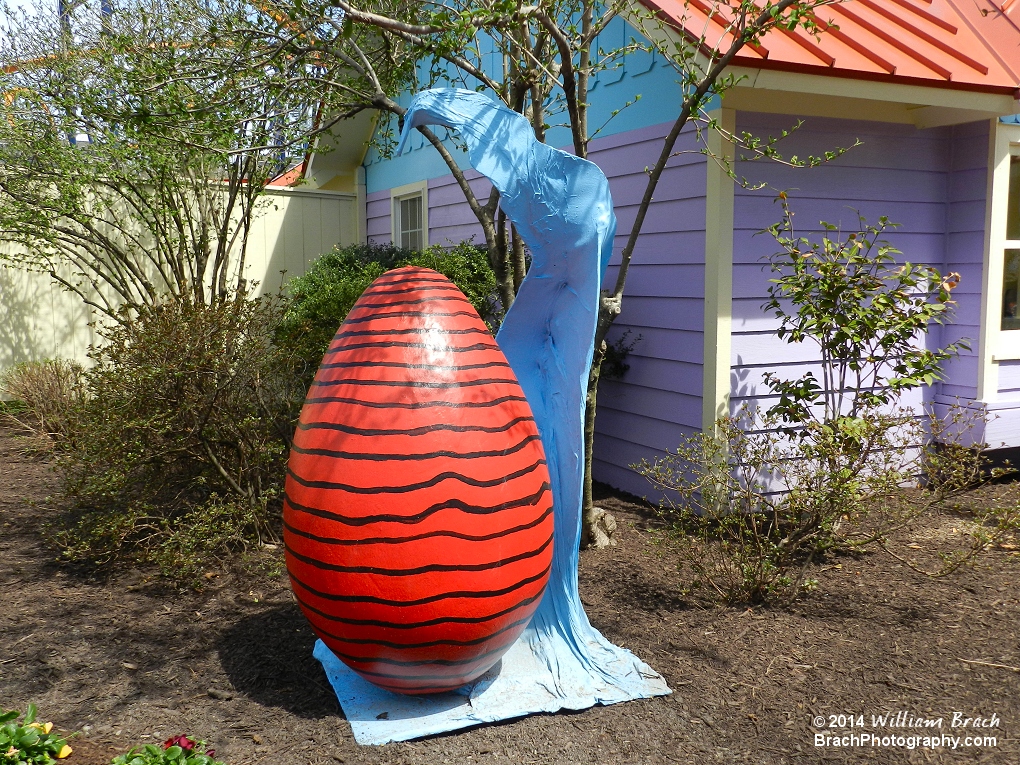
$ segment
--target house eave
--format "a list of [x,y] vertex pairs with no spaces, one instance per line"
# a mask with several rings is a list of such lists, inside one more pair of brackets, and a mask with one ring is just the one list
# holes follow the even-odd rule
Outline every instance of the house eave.
[[754,66],[736,65],[729,70],[737,83],[723,95],[723,106],[744,111],[779,113],[803,116],[844,117],[913,125],[922,128],[971,122],[1012,114],[1018,111],[1017,91],[1013,89],[936,85],[926,81],[914,82],[903,78],[893,81],[830,71],[801,71],[783,67],[766,67],[759,63]]
[[897,85],[915,86],[935,90],[951,91],[955,93],[968,92],[1008,96],[1014,99],[1020,99],[1020,85],[993,85],[963,81],[945,80],[844,69],[837,67],[830,67],[799,64],[791,62],[763,60],[757,57],[739,55],[734,58],[731,68],[770,70],[821,76],[825,78],[834,78]]
[[364,161],[377,119],[377,113],[373,110],[366,110],[353,117],[339,122],[330,130],[317,137],[314,149],[309,154],[305,177],[308,187],[318,189],[354,192],[357,184],[357,170]]

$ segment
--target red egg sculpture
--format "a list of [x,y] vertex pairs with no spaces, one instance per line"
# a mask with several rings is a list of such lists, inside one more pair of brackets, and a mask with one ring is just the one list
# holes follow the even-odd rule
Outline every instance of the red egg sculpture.
[[409,695],[452,690],[475,679],[492,667],[523,631],[538,606],[548,580],[553,552],[552,494],[541,441],[529,405],[503,353],[468,300],[448,278],[428,269],[406,267],[382,274],[362,295],[340,328],[322,362],[303,407],[290,456],[283,512],[287,567],[296,597],[317,636],[349,667],[380,687]]

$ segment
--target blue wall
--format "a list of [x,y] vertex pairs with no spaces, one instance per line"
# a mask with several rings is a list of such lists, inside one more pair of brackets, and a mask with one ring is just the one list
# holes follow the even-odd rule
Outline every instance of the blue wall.
[[[677,72],[660,54],[640,50],[629,53],[611,68],[599,73],[590,89],[589,130],[593,137],[599,138],[671,121],[679,111],[682,93]],[[449,174],[448,166],[420,133],[413,133],[407,150],[401,157],[384,158],[374,146],[369,151],[365,160],[367,192],[373,193],[420,180],[437,178]],[[611,50],[622,48],[641,36],[621,18],[612,21],[598,38],[593,48]],[[571,151],[572,142],[565,111],[547,118],[551,125],[546,143]],[[448,138],[444,142],[454,155],[461,168],[469,168],[466,156]],[[472,84],[451,79],[446,85],[465,87]],[[404,106],[410,101],[406,94],[397,100]],[[422,82],[428,73],[422,68]],[[445,131],[440,128],[437,133],[444,137]],[[641,98],[628,107],[638,94]],[[622,110],[613,118],[612,112]],[[392,128],[396,133],[394,120]]]

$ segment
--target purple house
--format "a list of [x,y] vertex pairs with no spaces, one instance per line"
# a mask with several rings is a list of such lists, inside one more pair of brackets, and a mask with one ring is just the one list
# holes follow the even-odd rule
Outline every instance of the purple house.
[[[981,437],[994,447],[1020,447],[1020,320],[1016,312],[1020,246],[1020,0],[851,0],[816,11],[825,32],[819,38],[778,29],[733,62],[740,83],[714,104],[724,128],[767,136],[803,123],[780,147],[783,154],[804,156],[861,143],[836,160],[815,169],[796,169],[770,161],[737,162],[737,175],[767,186],[754,192],[732,182],[719,165],[702,154],[693,131],[685,135],[658,188],[633,259],[620,317],[610,338],[629,330],[640,339],[627,359],[630,369],[622,379],[604,381],[599,393],[594,478],[641,495],[649,486],[628,465],[677,445],[683,435],[711,426],[716,416],[746,401],[766,401],[762,372],[777,371],[798,377],[815,360],[811,344],[789,345],[775,337],[776,320],[762,311],[769,278],[761,259],[777,249],[771,237],[754,235],[780,218],[775,194],[786,189],[802,231],[818,230],[819,220],[855,227],[858,212],[873,222],[883,215],[902,225],[887,237],[910,259],[962,274],[955,323],[932,330],[931,341],[940,345],[966,336],[972,349],[948,364],[946,380],[916,396],[943,406],[959,400],[992,416]],[[644,186],[644,167],[653,163],[680,99],[674,72],[659,55],[628,55],[624,67],[602,76],[591,94],[592,111],[608,114],[640,92],[646,97],[620,115],[592,142],[590,158],[610,177],[622,245]],[[366,188],[365,227],[369,241],[442,244],[482,235],[458,187],[432,147],[420,140],[404,157],[385,159],[370,151],[362,163]],[[694,1],[644,0],[667,24],[665,34],[710,33],[714,25]],[[621,43],[640,32],[620,19],[605,30],[603,45]],[[733,147],[713,133],[712,151],[733,154]],[[480,193],[487,182],[471,173]]]

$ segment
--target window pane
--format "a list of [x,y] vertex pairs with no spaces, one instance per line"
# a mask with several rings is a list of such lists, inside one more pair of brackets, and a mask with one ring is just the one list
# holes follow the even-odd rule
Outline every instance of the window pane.
[[421,197],[416,197],[406,200],[408,204],[408,230],[416,231],[420,231],[421,227],[421,209],[422,201]]
[[1012,155],[1010,162],[1010,175],[1007,206],[1007,240],[1020,240],[1020,156]]
[[398,222],[401,247],[413,250],[419,250],[423,247],[422,212],[422,196],[399,199],[398,212],[399,218]]
[[410,231],[402,234],[401,246],[405,249],[417,251],[422,249],[421,244],[421,235],[420,231]]
[[1005,250],[1004,256],[1003,303],[1001,330],[1020,330],[1020,317],[1017,310],[1018,296],[1018,288],[1020,288],[1020,250]]

